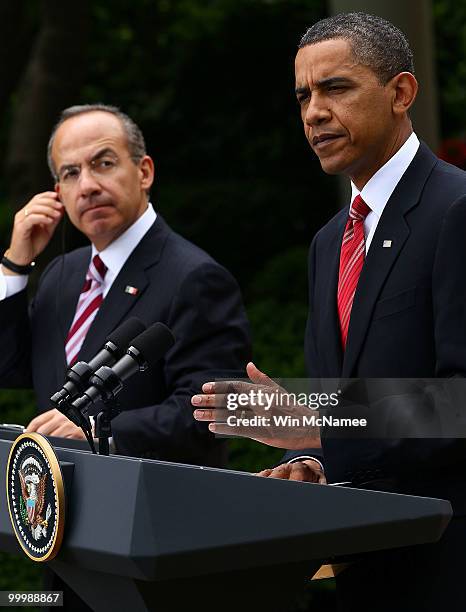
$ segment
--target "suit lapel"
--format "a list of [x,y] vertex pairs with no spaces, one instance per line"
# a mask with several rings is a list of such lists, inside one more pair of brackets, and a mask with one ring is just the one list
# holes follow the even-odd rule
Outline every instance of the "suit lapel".
[[[419,150],[388,201],[374,235],[358,284],[352,308],[346,348],[344,356],[342,374],[343,378],[351,377],[365,339],[372,317],[373,310],[384,283],[401,251],[404,244],[410,233],[409,227],[405,219],[407,212],[419,203],[423,187],[437,159],[425,145],[421,143]],[[391,240],[391,248],[382,247],[384,240]]]
[[[134,250],[115,279],[98,312],[87,334],[79,354],[79,359],[86,361],[94,356],[104,344],[107,336],[126,318],[144,293],[149,283],[149,279],[147,275],[147,269],[156,264],[160,259],[165,241],[169,230],[162,218],[158,215],[155,222]],[[137,288],[137,294],[133,295],[126,290],[127,287]]]
[[337,308],[337,293],[339,270],[340,253],[342,240],[347,217],[346,206],[337,219],[333,234],[330,238],[327,245],[327,251],[321,261],[327,262],[328,267],[325,272],[327,285],[324,294],[324,324],[320,331],[324,336],[321,341],[327,349],[323,352],[327,361],[327,371],[335,374],[340,372],[342,367],[343,354]]
[[[56,311],[59,313],[60,323],[57,327],[59,336],[59,348],[56,352],[56,356],[57,380],[61,383],[67,368],[65,350],[65,341],[72,323],[81,291],[83,287],[91,256],[91,247],[82,248],[80,255],[71,263],[65,259],[65,264],[63,267],[63,271],[59,270],[58,282],[59,286],[57,299],[59,300],[59,307]],[[63,265],[59,261],[58,266]]]

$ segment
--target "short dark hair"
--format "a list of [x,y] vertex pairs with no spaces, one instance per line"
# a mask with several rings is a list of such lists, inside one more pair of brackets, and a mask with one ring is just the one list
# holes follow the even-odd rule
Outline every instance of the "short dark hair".
[[92,104],[75,105],[67,108],[62,111],[58,120],[53,129],[48,143],[47,152],[47,160],[49,168],[54,178],[56,178],[56,172],[51,153],[56,133],[59,127],[67,120],[73,117],[83,114],[98,111],[110,113],[118,118],[121,123],[127,139],[127,144],[131,159],[134,163],[138,163],[146,154],[146,146],[142,132],[136,123],[130,117],[115,106],[98,103]]
[[409,72],[414,74],[414,66],[413,55],[406,37],[400,30],[391,23],[381,17],[360,12],[352,12],[350,13],[343,13],[318,21],[307,30],[299,42],[299,48],[325,41],[340,38],[348,41],[351,47],[353,55],[358,62],[372,69],[380,82],[384,84],[401,72]]

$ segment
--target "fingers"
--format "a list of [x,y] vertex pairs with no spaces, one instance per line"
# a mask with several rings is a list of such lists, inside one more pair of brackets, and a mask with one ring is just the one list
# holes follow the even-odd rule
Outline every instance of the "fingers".
[[207,382],[202,387],[203,394],[222,394],[226,395],[233,394],[248,393],[256,388],[256,386],[249,382],[238,380],[232,380],[228,381]]
[[37,432],[39,427],[41,427],[49,421],[54,416],[52,415],[57,411],[55,410],[50,410],[46,412],[39,415],[33,419],[31,421],[25,429],[25,433]]
[[64,208],[62,203],[58,199],[58,195],[54,192],[48,191],[36,195],[21,209],[15,214],[15,223],[30,225],[33,215],[43,216],[55,220],[60,219],[63,213]]
[[266,388],[271,387],[278,388],[277,383],[260,370],[251,362],[249,362],[246,367],[247,374],[252,382],[240,380],[236,380],[209,382],[205,383],[202,387],[203,394],[231,394],[248,393],[252,390],[258,389],[257,385],[261,385]]
[[225,422],[232,414],[229,410],[221,409],[196,409],[193,414],[194,418],[198,421],[213,422]]
[[253,383],[264,385],[268,387],[271,386],[277,387],[276,383],[269,377],[264,373],[257,368],[253,362],[249,362],[246,367],[247,374]]
[[76,426],[71,422],[68,419],[67,422],[60,425],[49,434],[49,435],[57,437],[69,438],[78,439],[85,439],[85,436],[81,429]]
[[8,252],[8,257],[15,263],[19,265],[29,265],[48,243],[64,213],[64,208],[55,192],[48,191],[36,195],[21,209],[16,213],[14,223],[11,242]]
[[48,206],[44,204],[38,203],[38,204],[26,206],[20,213],[22,213],[22,220],[20,215],[20,219],[25,223],[31,223],[34,217],[43,217],[48,218],[53,221],[61,219],[62,215],[63,208],[59,209],[54,206]]
[[289,480],[309,482],[318,482],[319,476],[315,470],[311,469],[308,465],[303,462],[297,462],[290,464]]
[[35,432],[50,436],[52,435],[56,435],[55,432],[65,425],[69,424],[74,426],[67,418],[56,409],[52,409],[34,418],[29,424],[25,430],[26,433]]
[[214,394],[196,395],[191,398],[191,402],[194,406],[202,408],[223,408],[221,407],[228,408],[228,395],[217,393],[219,394]]
[[15,229],[20,230],[21,234],[25,237],[29,236],[32,230],[39,225],[57,225],[62,218],[64,209],[62,203],[50,198],[33,198],[27,205],[16,214],[15,219]]
[[[309,482],[321,484],[326,484],[326,479],[318,464],[312,461],[313,466],[303,462],[296,462],[289,464],[282,464],[274,468],[264,470],[258,474],[259,476],[298,481]],[[317,469],[314,469],[313,465],[315,465]]]
[[269,469],[265,469],[255,474],[256,475],[260,477],[269,477],[273,470],[270,467]]
[[317,482],[320,484],[327,484],[327,481],[324,473],[320,464],[316,461],[312,459],[307,459],[302,461],[302,463],[309,467],[312,471],[313,470],[318,478]]
[[292,465],[294,464],[282,464],[272,469],[270,473],[268,477],[289,480],[292,469]]
[[311,459],[312,460],[297,461],[291,464],[292,468],[290,476],[290,480],[299,480],[309,482],[313,482],[321,484],[326,484],[326,478],[319,463]]
[[253,436],[262,434],[266,436],[267,432],[263,432],[261,428],[248,427],[235,424],[236,425],[231,425],[225,422],[210,422],[208,428],[211,432],[217,435],[221,435],[238,437],[242,437],[253,438]]

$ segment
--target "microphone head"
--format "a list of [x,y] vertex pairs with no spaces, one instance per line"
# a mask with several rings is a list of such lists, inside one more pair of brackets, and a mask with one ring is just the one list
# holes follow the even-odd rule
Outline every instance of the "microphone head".
[[164,356],[167,351],[175,344],[175,338],[171,331],[167,326],[160,322],[156,322],[132,341],[132,345],[141,355],[150,367],[151,367]]
[[131,317],[126,320],[108,335],[105,342],[110,342],[116,346],[120,356],[124,355],[126,350],[134,338],[140,335],[147,328],[137,317]]

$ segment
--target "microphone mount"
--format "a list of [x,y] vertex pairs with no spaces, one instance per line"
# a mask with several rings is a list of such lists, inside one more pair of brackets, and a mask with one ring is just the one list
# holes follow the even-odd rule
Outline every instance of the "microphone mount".
[[126,350],[126,354],[112,367],[104,365],[98,368],[88,381],[89,386],[80,397],[71,402],[69,398],[60,401],[60,409],[75,423],[82,427],[87,436],[86,429],[90,424],[88,413],[90,405],[98,401],[102,403],[103,407],[97,415],[95,423],[95,434],[99,439],[99,454],[109,455],[108,437],[112,437],[111,421],[122,411],[114,398],[123,388],[123,382],[137,372],[144,372],[158,362],[175,343],[175,339],[172,333],[164,324],[157,322],[140,334],[132,341],[132,345]]

